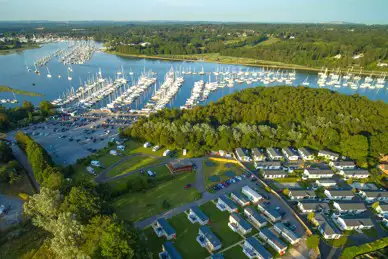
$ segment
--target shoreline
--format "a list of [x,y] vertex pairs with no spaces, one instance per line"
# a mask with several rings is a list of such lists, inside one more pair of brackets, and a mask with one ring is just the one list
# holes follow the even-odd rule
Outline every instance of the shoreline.
[[[140,54],[126,54],[118,52],[108,51],[102,50],[102,52],[109,54],[125,57],[142,58],[147,59],[168,60],[177,61],[200,62],[216,63],[220,64],[239,65],[255,67],[262,67],[284,69],[294,69],[299,71],[312,72],[319,72],[323,70],[321,68],[317,68],[305,67],[300,65],[292,64],[276,64],[272,61],[256,60],[252,60],[253,63],[241,61],[242,62],[236,61],[237,62],[229,61],[215,60],[204,57],[204,59],[194,59],[189,56],[186,58],[176,55],[179,57],[159,56],[152,56]],[[387,71],[376,71],[366,70],[361,72],[359,71],[353,73],[367,76],[373,74],[381,75]],[[234,57],[224,56],[219,56],[220,58],[245,59],[245,58]],[[338,69],[328,69],[328,72],[336,72]]]
[[0,50],[0,55],[6,55],[13,54],[18,52],[22,52],[26,50],[41,48],[41,46],[39,45],[33,45],[29,46],[26,46],[21,48],[11,49]]
[[13,88],[6,86],[0,85],[0,93],[4,92],[8,92],[20,95],[35,97],[41,97],[44,95],[39,93],[33,92],[31,92],[23,90]]

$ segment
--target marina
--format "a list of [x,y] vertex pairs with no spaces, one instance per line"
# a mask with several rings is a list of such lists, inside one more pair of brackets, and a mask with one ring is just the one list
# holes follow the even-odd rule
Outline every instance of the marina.
[[[351,69],[344,71],[339,70],[330,72],[325,67],[318,73],[263,67],[254,67],[203,62],[186,62],[131,58],[117,56],[98,51],[102,46],[94,42],[56,42],[44,44],[41,48],[28,50],[15,54],[0,56],[0,77],[4,85],[27,91],[42,93],[44,97],[34,97],[17,95],[15,99],[10,93],[2,93],[0,98],[5,106],[14,104],[16,99],[20,102],[27,100],[37,105],[41,100],[48,100],[64,108],[87,108],[104,109],[125,111],[134,110],[145,112],[154,112],[165,107],[173,107],[186,109],[216,101],[223,96],[245,88],[259,86],[266,87],[280,85],[326,88],[349,95],[358,94],[373,100],[382,100],[388,103],[387,74],[381,73],[363,76]],[[44,62],[36,63],[44,57]]]

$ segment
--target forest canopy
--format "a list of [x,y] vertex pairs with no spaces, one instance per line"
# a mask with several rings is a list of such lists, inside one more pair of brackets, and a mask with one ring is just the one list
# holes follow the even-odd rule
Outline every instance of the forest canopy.
[[358,95],[348,96],[325,89],[317,89],[301,87],[255,87],[227,96],[216,102],[202,107],[197,107],[191,110],[166,109],[145,119],[141,119],[131,127],[124,130],[123,135],[173,148],[187,148],[195,155],[200,155],[212,150],[232,150],[237,147],[251,148],[256,147],[282,147],[293,146],[297,147],[306,146],[317,150],[327,148],[362,162],[366,162],[368,158],[376,158],[381,154],[388,154],[388,105],[381,101],[372,101]]

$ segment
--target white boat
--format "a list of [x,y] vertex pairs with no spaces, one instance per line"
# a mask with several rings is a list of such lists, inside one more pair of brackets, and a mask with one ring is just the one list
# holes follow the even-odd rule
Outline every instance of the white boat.
[[308,81],[308,75],[307,77],[302,84],[302,85],[309,86],[310,84]]
[[50,72],[48,66],[47,68],[48,73],[47,76],[49,78],[53,77],[52,76]]

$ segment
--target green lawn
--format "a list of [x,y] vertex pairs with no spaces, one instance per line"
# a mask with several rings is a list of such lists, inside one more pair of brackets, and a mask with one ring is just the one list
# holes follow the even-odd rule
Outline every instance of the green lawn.
[[[120,192],[125,190],[127,188],[127,184],[129,180],[139,177],[149,178],[149,176],[145,174],[141,174],[140,172],[129,175],[123,178],[108,182],[109,186],[113,189],[112,190]],[[155,173],[155,180],[160,180],[164,177],[170,175],[170,171],[166,165],[162,165],[154,168],[151,171]]]
[[246,258],[246,255],[242,252],[243,248],[239,245],[238,245],[234,247],[230,249],[229,249],[223,253],[225,259],[231,259],[242,258]]
[[211,222],[210,226],[212,230],[217,236],[221,241],[224,248],[242,240],[241,236],[234,232],[228,227],[229,217],[230,214],[227,212],[222,212],[216,208],[216,205],[211,202],[209,202],[201,206],[201,208],[205,214],[209,217]]
[[128,160],[113,168],[108,174],[109,177],[112,177],[125,174],[143,167],[155,165],[160,163],[164,160],[161,158],[157,158],[146,156],[136,156],[128,159]]
[[193,224],[187,219],[187,215],[184,213],[182,213],[169,220],[169,223],[173,226],[177,233],[177,238],[174,244],[177,249],[181,254],[183,258],[193,258],[191,259],[204,258],[210,256],[209,252],[204,248],[202,248],[196,240],[198,233],[200,225],[198,224]]
[[164,237],[159,238],[155,233],[152,227],[149,227],[144,230],[144,234],[146,239],[146,246],[149,253],[151,253],[150,256],[151,258],[155,259],[159,259],[158,255],[162,250],[162,244],[167,241]]
[[[229,171],[234,172],[235,175],[240,175],[244,172],[243,171],[238,165],[232,162],[215,161],[210,159],[205,159],[203,162],[204,175],[205,179],[206,187],[207,188],[217,183],[222,182],[230,178],[231,177],[224,174]],[[213,181],[210,179],[208,179],[212,177],[219,177],[219,181]]]
[[[156,215],[162,212],[195,200],[198,196],[197,192],[194,188],[184,189],[184,186],[190,183],[195,184],[195,174],[191,173],[187,173],[178,176],[172,180],[162,183],[155,187],[144,192],[130,193],[123,195],[115,199],[113,203],[115,210],[119,217],[125,220],[138,221],[154,215]],[[162,207],[162,203],[166,200],[170,204],[170,208],[166,209]]]
[[[125,149],[124,154],[128,155],[140,153],[154,156],[158,156],[162,157],[164,152],[167,148],[162,146],[158,151],[154,152],[152,150],[153,146],[157,145],[151,142],[152,146],[148,148],[144,148],[144,143],[137,142],[132,140],[129,140],[125,142]],[[187,156],[183,156],[182,150],[177,149],[175,150],[170,149],[171,151],[170,157],[179,158],[186,158],[190,157],[190,152],[188,152]]]

